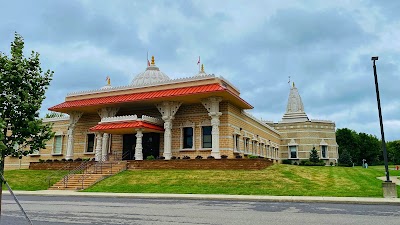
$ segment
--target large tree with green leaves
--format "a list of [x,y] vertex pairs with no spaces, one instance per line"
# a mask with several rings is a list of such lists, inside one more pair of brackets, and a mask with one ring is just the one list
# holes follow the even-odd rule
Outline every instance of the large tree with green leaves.
[[[15,38],[11,45],[11,55],[9,56],[0,52],[0,123],[2,123],[0,127],[1,136],[0,137],[0,171],[3,175],[6,156],[22,157],[44,148],[46,141],[52,137],[51,124],[44,124],[39,117],[39,111],[47,89],[53,76],[53,72],[49,70],[44,73],[40,67],[39,54],[33,51],[28,59],[23,56],[24,40],[19,34],[15,33]],[[2,185],[0,185],[0,214],[1,212],[1,203]]]

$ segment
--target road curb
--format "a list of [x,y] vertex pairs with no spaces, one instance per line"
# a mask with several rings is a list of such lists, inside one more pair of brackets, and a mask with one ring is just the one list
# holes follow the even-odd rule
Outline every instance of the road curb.
[[[169,199],[192,200],[210,200],[239,201],[249,201],[272,202],[288,202],[311,203],[323,203],[346,204],[361,204],[400,205],[400,198],[379,198],[357,197],[327,197],[305,196],[270,196],[248,195],[230,195],[208,194],[163,194],[141,193],[115,193],[93,192],[59,191],[43,190],[45,191],[14,191],[15,195],[20,196],[48,196],[55,197],[60,196],[83,197],[96,197],[119,198],[153,199]],[[9,194],[9,192],[3,191],[3,194]]]

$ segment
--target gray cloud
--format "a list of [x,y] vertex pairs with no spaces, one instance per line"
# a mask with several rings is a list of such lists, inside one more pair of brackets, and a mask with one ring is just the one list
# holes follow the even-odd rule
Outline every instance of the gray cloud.
[[43,110],[62,101],[68,92],[100,88],[105,84],[105,76],[110,75],[114,86],[129,84],[133,76],[145,69],[147,51],[156,57],[156,64],[173,79],[197,74],[197,58],[200,54],[208,72],[226,77],[241,90],[242,97],[256,108],[251,112],[262,119],[278,121],[285,111],[289,92],[288,75],[296,83],[304,102],[306,111],[311,118],[335,120],[337,127],[346,127],[379,136],[379,125],[377,115],[371,56],[379,54],[378,70],[383,110],[388,129],[387,136],[389,140],[400,139],[398,85],[400,78],[400,69],[397,62],[400,57],[400,47],[396,41],[399,28],[397,10],[398,1],[386,1],[378,5],[373,1],[313,1],[308,4],[295,1],[276,2],[220,1],[154,1],[150,4],[144,1],[37,1],[33,2],[0,0],[3,15],[0,27],[0,51],[9,52],[9,44],[12,40],[14,31],[18,31],[26,40],[26,53],[32,49],[41,53],[42,66],[56,71],[43,106]]

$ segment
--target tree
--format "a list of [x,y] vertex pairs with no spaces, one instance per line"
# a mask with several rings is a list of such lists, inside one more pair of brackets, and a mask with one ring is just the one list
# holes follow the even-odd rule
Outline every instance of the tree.
[[[0,132],[1,132],[0,141],[2,147],[0,157],[0,171],[3,175],[4,169],[5,157],[12,156],[22,158],[22,157],[44,148],[46,141],[52,138],[53,134],[50,124],[44,124],[39,117],[39,112],[45,93],[52,78],[53,72],[49,70],[43,73],[40,65],[39,54],[33,51],[28,59],[23,56],[24,40],[19,34],[15,33],[15,38],[11,45],[11,57],[0,52],[0,120],[2,124]],[[2,185],[0,185],[0,217],[1,215],[1,205]]]
[[352,159],[349,153],[346,149],[342,149],[342,151],[340,155],[339,156],[338,162],[340,166],[352,166]]
[[65,114],[57,112],[50,112],[45,114],[45,118],[52,118],[61,117],[65,116]]
[[397,141],[391,141],[387,143],[388,159],[389,161],[394,163],[396,164],[400,164],[400,140],[395,140]]
[[320,162],[319,156],[317,151],[314,146],[313,148],[310,152],[310,154],[309,161],[313,163],[317,163]]
[[361,158],[360,154],[361,154],[360,146],[360,142],[358,133],[356,131],[348,129],[349,128],[343,128],[341,129],[337,129],[336,134],[336,139],[337,143],[339,146],[338,153],[339,151],[339,156],[341,155],[343,150],[346,149],[349,154],[350,154],[351,158],[357,162]]

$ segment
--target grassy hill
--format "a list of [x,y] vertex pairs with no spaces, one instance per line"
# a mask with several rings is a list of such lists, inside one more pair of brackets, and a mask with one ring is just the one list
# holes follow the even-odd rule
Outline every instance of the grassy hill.
[[[125,171],[98,183],[85,191],[90,192],[111,192],[134,193],[181,193],[259,195],[302,196],[342,196],[365,197],[382,197],[382,182],[375,177],[384,176],[384,166],[370,167],[366,169],[359,167],[350,168],[342,167],[309,167],[277,164],[263,170],[252,171],[244,170],[147,170]],[[46,177],[55,171],[21,170],[5,171],[5,176],[11,186],[15,190],[43,190],[48,188]],[[400,171],[390,170],[391,176],[400,176]],[[50,182],[54,183],[65,174],[59,174]],[[398,187],[398,196],[400,196],[400,187]]]
[[[137,193],[185,193],[208,194],[228,194],[253,195],[307,196],[338,196],[371,197],[382,197],[382,182],[375,177],[384,176],[384,166],[370,167],[366,169],[359,167],[350,168],[342,167],[308,167],[288,165],[274,165],[264,170],[255,171],[233,170],[149,170],[126,171],[104,180],[84,191],[93,192],[114,192]],[[400,171],[391,170],[391,176],[400,176]],[[397,189],[400,197],[400,188]]]

